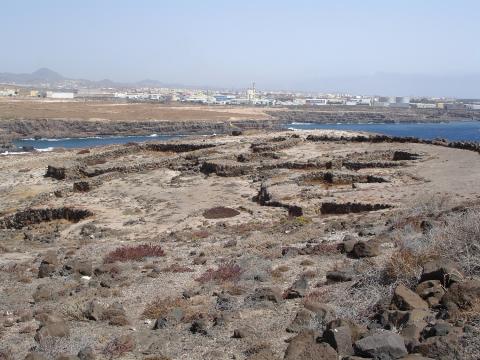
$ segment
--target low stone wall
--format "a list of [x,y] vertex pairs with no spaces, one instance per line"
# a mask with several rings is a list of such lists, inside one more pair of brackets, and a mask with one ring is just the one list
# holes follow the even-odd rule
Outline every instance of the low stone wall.
[[4,217],[0,219],[0,228],[7,229],[22,229],[23,227],[44,222],[63,219],[73,222],[77,222],[94,214],[90,211],[85,209],[79,209],[64,207],[62,208],[53,208],[31,209],[20,211],[12,215]]

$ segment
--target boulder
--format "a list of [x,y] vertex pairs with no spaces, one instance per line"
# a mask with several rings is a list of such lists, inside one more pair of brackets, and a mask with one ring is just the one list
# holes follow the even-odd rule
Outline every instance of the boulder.
[[415,291],[419,296],[427,302],[430,307],[434,306],[439,304],[446,291],[443,287],[441,282],[438,280],[428,280],[418,284]]
[[452,325],[446,322],[440,322],[436,324],[435,324],[427,329],[425,329],[423,333],[423,337],[426,338],[437,336],[445,336],[449,334],[453,329]]
[[204,320],[200,319],[198,320],[194,320],[191,325],[189,329],[191,333],[196,334],[207,335],[206,324]]
[[346,326],[350,328],[350,332],[352,337],[352,341],[356,341],[360,339],[367,331],[366,329],[358,325],[352,321],[350,320],[340,319],[336,319],[331,321],[327,324],[326,329],[328,330]]
[[354,346],[357,354],[359,355],[381,359],[399,359],[408,354],[403,338],[399,335],[393,332],[385,331],[367,336],[355,342]]
[[437,280],[441,282],[444,286],[449,287],[453,283],[462,281],[464,278],[463,274],[452,261],[446,260],[434,260],[426,263],[423,267],[423,271],[420,280],[422,282],[429,280]]
[[68,326],[64,320],[56,315],[43,314],[35,318],[40,320],[40,326],[35,335],[35,340],[40,343],[43,340],[48,337],[67,337],[70,333]]
[[392,310],[387,310],[382,313],[380,319],[380,323],[386,328],[401,328],[413,324],[417,323],[421,323],[434,318],[434,315],[430,312],[426,310],[422,309],[415,309],[410,311]]
[[102,312],[101,320],[107,320],[110,325],[123,326],[129,324],[128,318],[127,318],[125,310],[121,304],[119,303],[112,303],[108,308],[103,311]]
[[348,240],[339,244],[339,250],[343,253],[351,253],[353,250],[355,245],[359,241],[355,240]]
[[294,337],[290,342],[285,352],[284,360],[338,360],[338,353],[329,345],[325,343],[318,343],[316,339],[317,337],[314,331],[308,330],[310,331],[304,331]]
[[335,319],[335,313],[333,309],[329,306],[327,304],[321,303],[314,301],[308,300],[304,302],[304,307],[309,310],[315,313],[317,319],[323,323],[328,323],[333,320]]
[[403,285],[400,285],[395,288],[393,297],[392,302],[393,305],[400,310],[426,309],[428,309],[428,304],[417,294]]
[[58,295],[53,287],[53,286],[46,284],[42,284],[38,285],[35,291],[32,296],[33,296],[33,298],[36,303],[44,301],[54,300],[58,299]]
[[352,275],[344,271],[328,271],[326,275],[326,279],[328,284],[339,282],[344,282],[351,281],[352,279]]
[[480,297],[480,280],[466,280],[460,283],[453,283],[448,290],[441,300],[442,304],[448,307],[449,303],[452,303],[462,310],[470,310],[476,303]]
[[380,255],[380,249],[378,243],[371,241],[358,241],[354,246],[352,251],[349,254],[356,258],[370,257],[374,257]]
[[94,299],[88,303],[84,312],[84,316],[88,319],[91,320],[98,321],[102,319],[105,308],[95,299]]
[[256,302],[262,302],[267,301],[275,303],[281,303],[283,300],[282,294],[281,290],[275,287],[261,287],[263,288],[259,288],[255,289],[254,293],[247,297],[246,299],[247,301]]
[[351,330],[349,326],[341,326],[328,329],[323,334],[323,339],[336,350],[339,355],[343,356],[350,355],[354,355],[352,339],[352,334]]
[[80,360],[95,360],[96,358],[94,350],[90,347],[85,347],[81,349],[80,349],[77,355]]
[[58,261],[57,257],[56,252],[52,251],[48,251],[44,256],[39,266],[38,277],[39,278],[44,278],[52,275],[56,270],[58,265]]
[[321,321],[314,312],[307,309],[300,309],[295,316],[295,317],[288,327],[286,329],[287,332],[294,333],[298,333],[304,330],[313,330],[318,329],[319,325],[320,325]]
[[236,339],[245,338],[255,338],[256,336],[255,331],[252,327],[248,326],[242,326],[244,327],[235,328],[233,333],[232,338],[238,338]]
[[304,297],[306,292],[308,288],[308,281],[305,276],[301,276],[300,278],[295,281],[292,285],[285,293],[285,298],[287,299],[291,299]]
[[427,357],[430,357],[435,359],[442,360],[461,359],[459,356],[460,352],[459,341],[459,336],[452,334],[445,336],[436,336],[427,338],[416,346],[413,351]]

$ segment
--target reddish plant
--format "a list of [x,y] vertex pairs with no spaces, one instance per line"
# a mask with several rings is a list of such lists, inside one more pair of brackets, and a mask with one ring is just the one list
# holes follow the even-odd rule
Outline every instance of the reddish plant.
[[123,246],[114,250],[107,254],[104,259],[104,263],[122,262],[133,261],[140,261],[148,257],[160,257],[165,255],[163,249],[159,245],[143,244],[142,245],[128,246]]
[[212,269],[209,269],[198,278],[195,280],[201,283],[205,283],[213,281],[220,282],[232,281],[234,282],[238,281],[240,277],[244,271],[240,266],[232,262],[228,262],[220,265],[216,270]]

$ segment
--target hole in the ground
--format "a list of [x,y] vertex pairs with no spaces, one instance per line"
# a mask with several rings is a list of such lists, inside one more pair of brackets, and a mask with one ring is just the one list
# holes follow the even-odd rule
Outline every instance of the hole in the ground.
[[216,207],[203,211],[203,216],[208,219],[214,219],[229,218],[234,217],[240,214],[240,212],[234,209],[226,207],[218,206],[220,207]]

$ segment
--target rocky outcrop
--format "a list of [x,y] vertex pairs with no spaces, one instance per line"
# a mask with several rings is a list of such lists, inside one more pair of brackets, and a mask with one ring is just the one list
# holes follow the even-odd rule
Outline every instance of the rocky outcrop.
[[151,120],[125,121],[119,120],[115,121],[93,120],[69,119],[39,119],[20,119],[4,120],[0,121],[0,131],[10,135],[14,139],[35,137],[48,138],[82,137],[95,136],[122,135],[149,135],[154,133],[167,135],[190,134],[195,134],[230,133],[233,127],[238,130],[259,129],[281,129],[283,124],[277,120],[249,120],[227,121],[159,121]]
[[94,214],[88,210],[64,207],[65,208],[54,208],[32,209],[28,209],[0,219],[0,228],[7,229],[22,229],[23,227],[44,222],[63,219],[73,222],[77,222]]
[[464,110],[428,109],[399,109],[376,107],[358,107],[322,106],[320,110],[309,108],[297,110],[279,111],[271,111],[266,113],[284,122],[304,122],[324,124],[341,123],[385,123],[408,122],[414,123],[423,122],[436,122],[454,120],[480,120],[480,111]]

